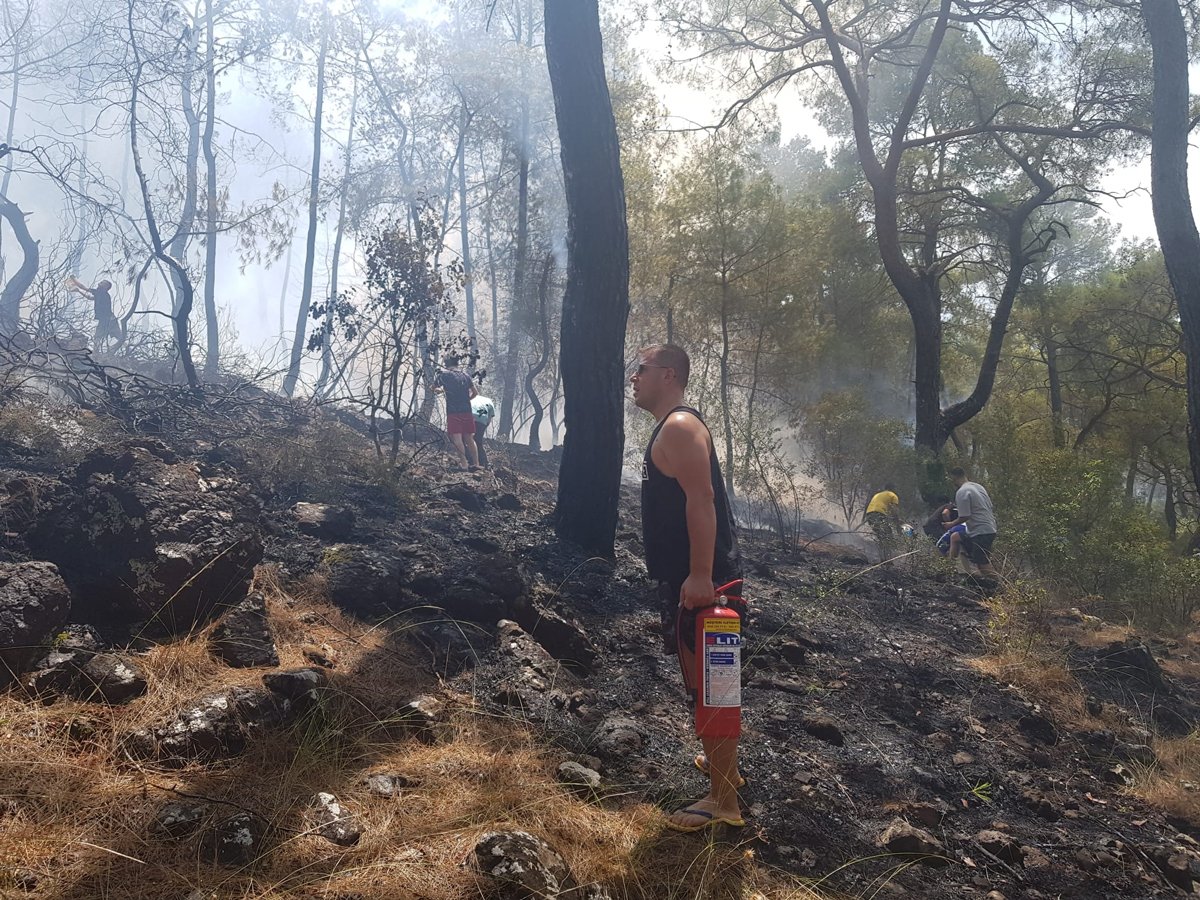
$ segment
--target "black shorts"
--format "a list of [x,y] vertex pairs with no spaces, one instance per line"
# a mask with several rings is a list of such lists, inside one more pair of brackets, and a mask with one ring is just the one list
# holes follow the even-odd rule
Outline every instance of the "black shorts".
[[[655,592],[661,620],[662,649],[663,655],[677,655],[680,632],[686,648],[691,652],[695,651],[696,610],[681,609],[679,600],[682,585],[665,582],[659,582]],[[738,614],[741,620],[741,633],[744,642],[747,629],[747,605],[743,597],[727,597],[727,606]]]
[[976,536],[966,535],[964,543],[964,549],[969,560],[977,566],[989,565],[991,561],[991,552],[996,536],[995,532]]

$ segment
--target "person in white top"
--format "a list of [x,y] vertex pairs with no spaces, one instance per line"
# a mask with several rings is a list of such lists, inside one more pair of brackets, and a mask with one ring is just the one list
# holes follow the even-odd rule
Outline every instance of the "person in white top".
[[971,562],[977,566],[982,575],[996,576],[996,572],[992,564],[992,550],[997,532],[997,522],[992,502],[987,490],[980,484],[970,481],[967,473],[961,466],[951,469],[949,475],[956,488],[955,503],[960,517],[947,524],[948,528],[961,524],[967,525],[967,533],[964,537],[963,550]]

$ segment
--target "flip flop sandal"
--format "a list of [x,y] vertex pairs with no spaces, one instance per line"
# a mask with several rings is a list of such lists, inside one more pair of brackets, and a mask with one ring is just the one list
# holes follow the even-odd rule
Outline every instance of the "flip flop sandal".
[[[710,776],[710,770],[706,755],[702,753],[697,755],[694,759],[694,763],[697,769],[707,776]],[[745,787],[748,783],[746,778],[739,773],[737,784],[734,786],[738,789]]]
[[668,820],[667,827],[673,831],[685,833],[693,833],[721,825],[726,825],[732,827],[744,827],[746,823],[742,818],[734,819],[723,817],[716,817],[711,813],[704,810],[693,808],[686,808],[675,814],[696,816],[705,819],[698,825],[682,825]]

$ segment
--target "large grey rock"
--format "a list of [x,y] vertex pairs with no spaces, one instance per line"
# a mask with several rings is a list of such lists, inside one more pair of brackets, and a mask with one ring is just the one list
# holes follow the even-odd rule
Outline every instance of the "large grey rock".
[[384,609],[394,609],[401,601],[401,562],[397,557],[359,545],[339,544],[326,551],[323,558],[329,600],[342,609],[357,615],[370,615]]
[[261,679],[268,690],[285,698],[298,706],[309,705],[317,699],[319,691],[326,686],[328,679],[322,668],[307,667],[276,672],[265,673]]
[[94,621],[117,622],[149,621],[153,630],[179,633],[208,618],[213,609],[226,598],[245,596],[253,568],[262,559],[262,546],[257,524],[260,507],[246,486],[237,480],[183,461],[159,441],[141,439],[99,448],[88,455],[69,478],[40,499],[36,520],[25,536],[32,553],[56,563],[78,602],[77,612]]
[[82,667],[70,690],[73,695],[83,700],[97,700],[112,704],[123,704],[145,693],[147,686],[147,681],[140,667],[132,660],[116,654],[98,654],[91,657]]
[[289,700],[271,691],[234,687],[227,690],[206,695],[164,723],[131,733],[126,740],[126,746],[131,755],[141,758],[158,758],[166,761],[207,760],[234,756],[243,752],[250,740],[262,731],[280,726],[294,719],[295,709]]
[[495,880],[499,898],[503,900],[540,900],[557,897],[575,888],[576,884],[565,860],[543,840],[523,831],[486,832],[475,846],[475,860],[478,869]]
[[645,735],[640,725],[633,719],[617,715],[613,715],[606,718],[601,722],[593,736],[594,747],[598,755],[625,759],[641,750],[645,743]]
[[254,592],[224,614],[211,635],[210,644],[214,652],[232,667],[256,667],[277,666],[279,661],[267,611],[265,599],[261,593]]
[[55,635],[56,630],[64,624],[71,609],[71,595],[55,564],[40,562],[0,563],[0,686],[4,685],[23,672],[42,654]]
[[352,509],[321,504],[302,502],[297,502],[290,511],[300,531],[311,536],[330,541],[346,541],[353,531],[356,517]]
[[360,840],[363,828],[356,818],[347,811],[333,794],[319,791],[313,798],[310,804],[310,815],[315,831],[325,839],[339,846],[353,846]]
[[201,858],[207,862],[229,867],[244,867],[254,862],[263,854],[267,831],[266,823],[253,814],[242,812],[225,819],[206,832],[201,843]]

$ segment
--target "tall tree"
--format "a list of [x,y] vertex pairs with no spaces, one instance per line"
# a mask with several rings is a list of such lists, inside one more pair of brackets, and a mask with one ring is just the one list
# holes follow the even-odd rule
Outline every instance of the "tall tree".
[[283,384],[283,393],[289,397],[293,395],[298,378],[305,345],[306,328],[311,306],[316,250],[316,240],[318,225],[323,106],[325,97],[325,75],[331,29],[328,9],[324,8],[321,19],[320,44],[317,57],[316,89],[313,134],[313,146],[308,207],[308,228],[301,299],[288,369]]
[[1140,9],[1151,42],[1153,79],[1151,158],[1152,209],[1165,264],[1177,301],[1187,360],[1188,447],[1193,483],[1200,487],[1200,236],[1192,208],[1188,180],[1188,135],[1198,120],[1190,117],[1188,30],[1178,0],[1141,0]]
[[619,143],[604,66],[598,0],[545,0],[545,35],[547,62],[554,96],[568,213],[568,265],[562,317],[560,363],[564,385],[566,430],[555,514],[556,534],[591,551],[611,556],[616,531],[624,434],[624,343],[628,311],[629,250]]

